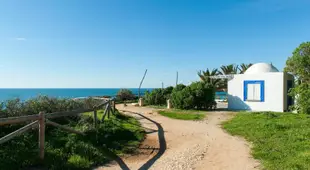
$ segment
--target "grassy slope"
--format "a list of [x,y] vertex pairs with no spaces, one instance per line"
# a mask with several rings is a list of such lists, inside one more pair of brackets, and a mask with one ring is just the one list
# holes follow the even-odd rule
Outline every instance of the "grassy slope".
[[275,170],[284,169],[282,170],[291,169],[310,169],[310,119],[309,115],[299,115],[287,113],[274,113],[268,112],[266,113],[240,113],[231,120],[224,123],[223,126],[228,132],[234,135],[239,135],[244,137],[249,141],[253,143],[253,148],[252,153],[255,158],[260,160],[263,164],[264,168]]
[[206,115],[205,111],[189,110],[183,110],[174,109],[170,110],[167,110],[159,111],[159,115],[160,114],[167,117],[175,119],[188,120],[200,120],[204,119]]
[[[77,125],[76,123],[69,125],[85,132],[86,136],[69,133],[47,126],[49,128],[48,133],[46,136],[46,145],[44,165],[42,165],[48,169],[90,169],[90,167],[103,164],[107,162],[115,156],[115,154],[121,155],[122,154],[133,152],[139,144],[144,138],[144,131],[137,120],[133,118],[119,114],[116,116],[112,116],[103,123],[101,123],[97,129],[93,129],[93,119],[85,114],[84,118]],[[38,165],[37,131],[32,131],[0,146],[0,169],[18,169],[21,167],[26,167]]]

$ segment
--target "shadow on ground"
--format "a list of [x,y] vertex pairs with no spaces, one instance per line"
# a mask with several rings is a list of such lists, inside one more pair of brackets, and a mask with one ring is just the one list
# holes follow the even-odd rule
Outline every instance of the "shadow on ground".
[[[129,112],[135,114],[140,116],[142,118],[137,118],[139,119],[143,119],[143,118],[149,121],[157,126],[158,130],[153,130],[150,132],[148,133],[152,133],[157,132],[158,134],[159,144],[159,148],[153,150],[158,150],[157,154],[155,155],[141,166],[141,167],[137,169],[142,170],[146,170],[150,168],[165,152],[167,147],[165,138],[164,133],[165,132],[162,126],[157,122],[139,113],[131,112]],[[113,154],[112,158],[115,160],[122,170],[129,170],[129,168],[126,164],[120,157],[115,154],[111,152],[109,153]],[[141,149],[150,149],[148,148],[138,148]],[[128,112],[127,110],[126,112]],[[147,127],[146,129],[148,129]]]

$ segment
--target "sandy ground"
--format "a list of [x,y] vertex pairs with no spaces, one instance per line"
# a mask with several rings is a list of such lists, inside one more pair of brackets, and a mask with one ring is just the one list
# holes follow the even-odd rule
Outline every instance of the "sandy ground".
[[192,169],[203,170],[244,170],[259,169],[259,163],[251,157],[249,145],[241,138],[231,136],[222,130],[219,124],[223,121],[231,118],[233,113],[227,112],[208,112],[206,120],[200,121],[187,121],[171,119],[157,114],[155,109],[140,107],[117,105],[117,109],[125,111],[125,113],[137,118],[148,133],[145,140],[141,145],[136,155],[119,158],[108,165],[97,169],[140,169],[173,170],[180,169],[188,170]]

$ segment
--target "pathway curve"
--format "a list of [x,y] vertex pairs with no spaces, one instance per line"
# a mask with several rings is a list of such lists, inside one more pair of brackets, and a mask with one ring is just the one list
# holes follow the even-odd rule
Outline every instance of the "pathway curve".
[[126,111],[125,114],[128,114],[137,118],[148,133],[146,139],[139,148],[138,154],[133,156],[123,157],[116,161],[98,169],[130,169],[134,170],[141,169],[175,170],[180,169],[188,170],[192,169],[203,170],[247,170],[258,169],[259,163],[250,156],[250,149],[247,143],[241,138],[231,136],[222,130],[219,124],[223,121],[231,117],[232,114],[228,112],[208,112],[207,118],[202,121],[187,121],[171,119],[157,114],[155,109],[150,108],[129,106],[118,105],[117,108],[120,110]]

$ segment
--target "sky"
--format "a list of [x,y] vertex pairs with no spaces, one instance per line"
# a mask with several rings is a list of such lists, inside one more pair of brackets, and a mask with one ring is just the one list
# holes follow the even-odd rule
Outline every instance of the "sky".
[[187,84],[199,80],[196,71],[217,68],[223,65],[260,62],[273,63],[280,71],[284,68],[286,60],[299,44],[310,40],[310,19],[309,0],[206,0],[200,1],[180,0],[57,0],[0,0],[0,88],[133,88],[138,87],[145,70],[149,69],[142,87],[151,88],[164,86],[175,85],[177,70],[179,74],[179,83]]

